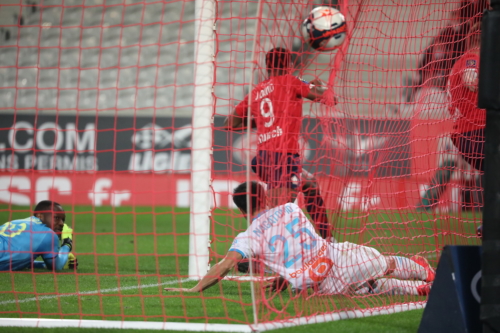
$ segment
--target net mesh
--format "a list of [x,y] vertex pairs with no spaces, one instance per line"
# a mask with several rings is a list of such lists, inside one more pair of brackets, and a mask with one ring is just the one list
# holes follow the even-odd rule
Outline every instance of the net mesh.
[[[202,293],[162,291],[164,287],[193,287],[197,282],[188,280],[189,244],[189,215],[191,191],[191,138],[195,64],[195,1],[74,0],[10,1],[0,5],[0,215],[3,223],[29,217],[38,201],[50,199],[61,204],[66,212],[66,224],[73,229],[73,253],[79,268],[66,268],[57,273],[42,267],[0,272],[0,317],[20,317],[136,320],[235,324],[272,323],[299,317],[351,310],[364,310],[425,301],[427,297],[414,294],[413,282],[381,294],[343,292],[332,296],[319,295],[317,288],[302,292],[290,286],[284,293],[263,288],[264,280],[274,276],[263,258],[252,263],[256,271],[249,274],[231,270],[227,279]],[[304,100],[302,116],[288,119],[300,125],[298,160],[315,182],[317,192],[298,191],[297,203],[321,229],[322,211],[314,212],[314,207],[323,206],[334,239],[374,248],[386,257],[422,255],[435,267],[444,244],[480,244],[475,232],[482,218],[482,111],[459,104],[450,89],[464,89],[464,79],[448,80],[480,64],[461,60],[478,50],[470,34],[486,5],[486,1],[379,1],[347,0],[332,4],[315,1],[220,1],[216,2],[214,34],[213,139],[209,256],[211,266],[222,261],[237,234],[247,229],[247,222],[232,200],[233,189],[247,178],[247,160],[258,153],[258,133],[253,130],[248,143],[246,132],[227,130],[223,121],[269,74],[264,60],[267,52],[278,45],[292,52],[293,74],[307,81],[320,79],[329,86],[322,102]],[[344,14],[348,29],[346,41],[336,52],[317,52],[306,45],[301,36],[301,22],[318,5],[333,6]],[[1,266],[12,261],[12,248],[6,245],[17,238],[8,224],[0,228],[4,248],[0,252]],[[404,266],[402,276],[425,281],[421,266]],[[255,303],[251,295],[250,274],[255,281]],[[263,178],[251,172],[250,179],[266,182]],[[474,87],[469,84],[467,92],[474,98]],[[356,257],[349,249],[337,251]],[[319,192],[324,204],[318,204]]]

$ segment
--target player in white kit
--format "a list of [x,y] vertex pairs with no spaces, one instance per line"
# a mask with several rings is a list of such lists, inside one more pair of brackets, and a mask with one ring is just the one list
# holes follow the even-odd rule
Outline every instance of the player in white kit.
[[[233,200],[243,214],[247,215],[247,194],[251,195],[250,201],[252,222],[247,230],[237,235],[225,258],[210,269],[195,287],[189,289],[181,288],[164,288],[170,291],[198,292],[206,289],[215,284],[226,275],[240,260],[254,258],[253,263],[260,266],[257,271],[264,272],[264,267],[279,275],[269,286],[275,289],[280,289],[289,284],[297,291],[313,288],[318,294],[344,294],[366,292],[389,292],[400,294],[426,295],[430,289],[430,284],[434,279],[435,274],[425,258],[418,256],[410,258],[381,255],[376,249],[347,242],[341,243],[330,243],[318,235],[313,225],[297,204],[289,203],[265,210],[265,191],[257,182],[251,182],[251,189],[247,191],[247,183],[242,183],[234,190]],[[386,279],[376,280],[384,276],[398,279]]]

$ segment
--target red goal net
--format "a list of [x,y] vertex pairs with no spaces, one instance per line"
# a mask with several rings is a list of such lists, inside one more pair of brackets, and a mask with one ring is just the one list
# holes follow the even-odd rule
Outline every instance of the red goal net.
[[[184,329],[183,322],[198,330],[219,330],[219,324],[235,325],[234,330],[262,329],[423,308],[432,278],[422,259],[435,268],[444,245],[480,244],[476,232],[483,214],[481,110],[464,109],[454,102],[451,87],[458,79],[473,97],[475,87],[461,74],[477,69],[475,36],[486,1],[349,1],[220,1],[58,0],[9,0],[0,4],[0,217],[0,238],[4,244],[0,251],[0,279],[0,325],[55,325],[50,319],[78,319],[78,326],[100,327],[105,324],[85,320],[116,320],[119,327]],[[280,273],[260,257],[250,263],[251,270],[232,268],[224,280],[200,293],[164,291],[166,287],[191,288],[235,246],[232,240],[251,226],[233,201],[233,190],[247,179],[267,183],[267,194],[273,193],[272,181],[252,170],[251,162],[261,149],[257,130],[231,131],[224,122],[269,77],[265,58],[268,51],[278,46],[290,51],[293,67],[289,73],[308,83],[320,78],[327,89],[320,100],[303,100],[302,117],[278,116],[296,124],[298,152],[294,160],[280,163],[300,165],[294,199],[319,233],[318,243],[356,258],[354,266],[368,265],[374,252],[388,267],[372,277],[380,281],[377,288],[346,268],[342,278],[312,260],[294,271],[330,274],[334,282],[348,287],[322,292],[317,285],[290,285],[283,292],[263,288]],[[45,200],[59,202],[66,214],[65,224],[72,229],[73,252],[62,271],[48,270],[41,257],[17,270],[9,269],[14,253],[32,253],[34,248],[14,249],[12,243],[26,231],[13,223],[33,216],[36,203]],[[319,52],[304,43],[301,24],[316,6],[333,6],[345,16],[348,36],[337,51]],[[270,249],[283,255],[287,244],[278,242]],[[290,239],[305,236],[290,226]],[[271,112],[266,108],[263,123],[269,123]],[[367,260],[358,249],[370,249]],[[324,250],[315,256],[328,257]]]

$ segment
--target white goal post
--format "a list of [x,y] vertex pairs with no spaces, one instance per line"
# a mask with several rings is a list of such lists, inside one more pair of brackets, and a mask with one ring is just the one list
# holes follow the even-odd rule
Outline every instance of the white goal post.
[[215,35],[214,31],[215,17],[215,0],[195,0],[195,53],[192,134],[192,142],[190,214],[189,261],[189,278],[198,279],[206,274],[209,263],[209,251],[210,211],[210,188],[212,160],[212,140],[213,108],[214,51]]

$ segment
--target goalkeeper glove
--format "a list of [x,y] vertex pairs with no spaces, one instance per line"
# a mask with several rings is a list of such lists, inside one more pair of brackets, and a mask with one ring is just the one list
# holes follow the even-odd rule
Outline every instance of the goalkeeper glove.
[[68,238],[63,239],[63,241],[61,245],[61,247],[63,246],[67,246],[69,247],[69,251],[67,252],[71,252],[72,250],[72,239],[68,237]]
[[77,259],[76,258],[73,253],[69,253],[67,262],[64,267],[66,269],[76,269],[78,265]]
[[73,229],[68,226],[68,225],[64,223],[63,230],[62,228],[61,236],[60,238],[64,240],[64,239],[69,238],[72,240],[73,233]]

